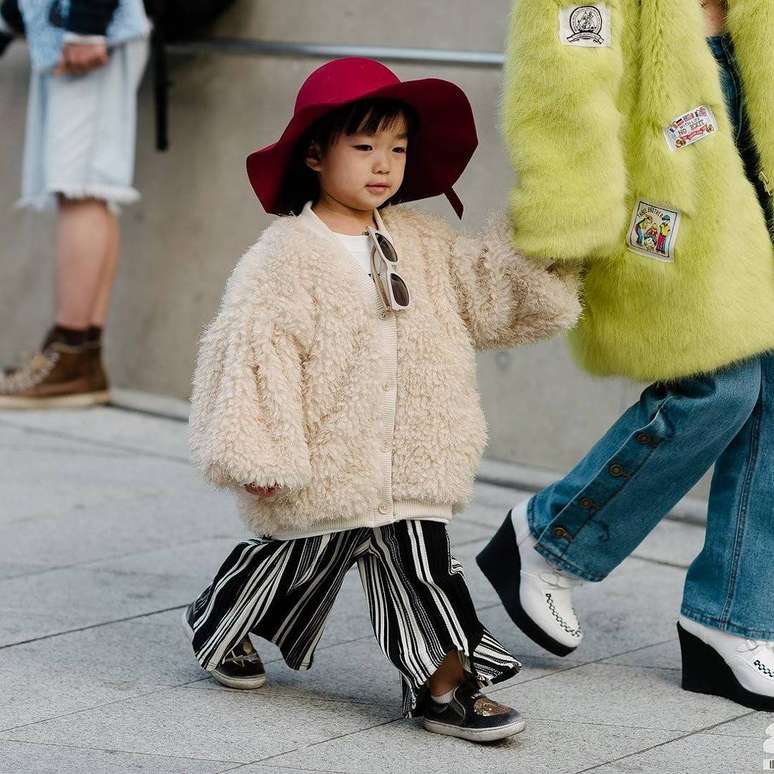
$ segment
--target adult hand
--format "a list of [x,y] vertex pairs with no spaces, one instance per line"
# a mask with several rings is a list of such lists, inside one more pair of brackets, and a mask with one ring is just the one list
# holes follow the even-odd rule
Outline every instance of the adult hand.
[[262,496],[269,496],[275,493],[279,488],[279,486],[264,487],[260,487],[253,484],[244,485],[246,490],[252,494]]
[[64,74],[71,75],[81,75],[108,63],[108,50],[105,42],[98,43],[65,43],[59,62],[52,73],[56,76]]

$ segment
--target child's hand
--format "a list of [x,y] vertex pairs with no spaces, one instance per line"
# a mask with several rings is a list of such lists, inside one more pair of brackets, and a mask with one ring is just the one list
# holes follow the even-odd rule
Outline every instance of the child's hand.
[[52,73],[56,76],[65,75],[81,75],[107,64],[109,57],[106,44],[103,42],[94,44],[65,44],[59,62]]
[[253,484],[248,484],[243,487],[250,493],[259,496],[270,496],[274,494],[280,487],[276,485],[268,487],[263,487],[257,486]]

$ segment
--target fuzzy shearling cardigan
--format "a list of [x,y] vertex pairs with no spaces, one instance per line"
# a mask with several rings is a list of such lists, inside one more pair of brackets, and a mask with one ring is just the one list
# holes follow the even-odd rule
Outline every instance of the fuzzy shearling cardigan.
[[[383,209],[379,222],[389,232],[400,258],[399,270],[412,292],[412,308],[395,314],[384,311],[373,283],[334,234],[307,208],[299,217],[282,217],[273,222],[240,260],[228,282],[219,313],[203,334],[194,377],[190,432],[193,459],[212,483],[234,490],[243,519],[254,533],[284,536],[378,525],[405,518],[450,517],[470,500],[474,475],[486,441],[486,427],[477,387],[474,350],[512,346],[548,337],[574,325],[579,312],[576,275],[566,271],[555,273],[532,263],[512,248],[509,224],[498,220],[480,237],[459,235],[442,220],[400,205]],[[282,487],[269,497],[254,496],[243,490],[244,483]]]
[[[597,375],[622,375],[644,381],[666,381],[715,370],[774,348],[774,251],[761,207],[738,154],[724,104],[717,65],[706,42],[702,11],[697,0],[617,0],[581,5],[561,0],[515,0],[508,43],[503,123],[517,178],[511,201],[517,246],[530,256],[586,262],[583,320],[569,338],[580,364]],[[770,0],[729,0],[728,25],[742,76],[747,111],[760,157],[760,174],[771,191],[774,187],[774,2]],[[641,200],[680,214],[679,230],[669,232],[674,244],[672,260],[631,250],[628,242],[635,234],[634,207]],[[674,120],[702,106],[713,110],[719,129],[697,142],[672,151],[664,132]],[[592,29],[610,13],[600,33],[562,30],[562,15],[577,9],[575,27],[584,14]],[[656,224],[671,223],[658,213]]]

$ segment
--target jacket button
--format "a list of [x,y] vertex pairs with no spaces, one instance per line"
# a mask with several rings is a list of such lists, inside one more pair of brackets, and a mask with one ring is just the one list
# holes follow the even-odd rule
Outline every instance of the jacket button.
[[579,502],[580,506],[586,509],[592,509],[595,505],[594,501],[588,497],[583,497]]
[[625,475],[624,467],[617,463],[615,463],[610,466],[609,470],[610,474],[614,477],[621,477]]
[[552,529],[552,533],[554,537],[559,538],[571,539],[571,538],[568,532],[565,528],[561,526],[557,526]]
[[385,504],[381,504],[380,506],[379,504],[378,510],[380,514],[385,515],[390,512],[389,511],[389,507]]
[[391,385],[389,382],[385,382],[382,386],[383,386],[383,390],[386,392],[390,390],[391,389]]
[[653,437],[646,433],[639,433],[636,439],[640,444],[645,445],[653,445],[654,441]]

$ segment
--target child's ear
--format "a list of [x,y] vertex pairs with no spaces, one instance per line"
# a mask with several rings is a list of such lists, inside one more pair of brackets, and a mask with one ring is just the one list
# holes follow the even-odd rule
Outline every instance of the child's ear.
[[306,165],[315,172],[321,171],[322,161],[322,154],[320,146],[317,142],[312,142],[307,149],[304,160]]

